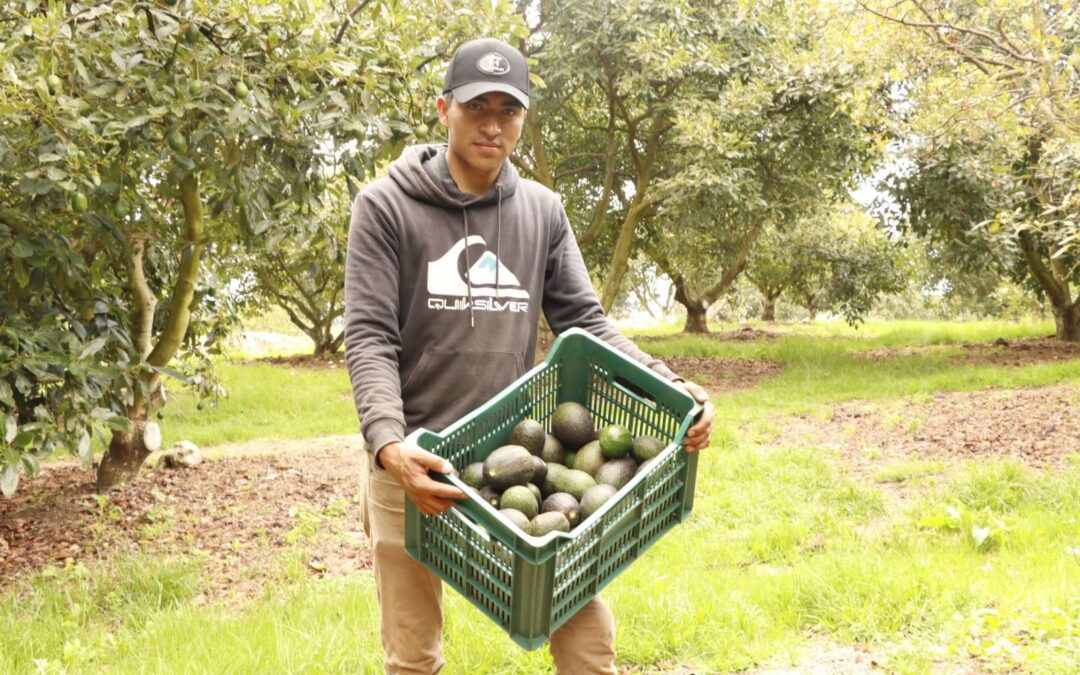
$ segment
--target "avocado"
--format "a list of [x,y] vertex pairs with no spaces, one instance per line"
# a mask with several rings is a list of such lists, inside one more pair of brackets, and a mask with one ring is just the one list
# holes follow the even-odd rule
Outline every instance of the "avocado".
[[561,464],[551,463],[547,463],[548,471],[546,476],[540,487],[542,495],[546,496],[558,491],[554,486],[553,482],[556,476],[569,470]]
[[576,457],[578,452],[574,451],[572,452],[567,452],[564,454],[563,465],[567,468],[571,469],[575,468]]
[[608,484],[618,489],[624,486],[634,477],[637,467],[636,461],[629,457],[625,457],[621,459],[611,460],[603,464],[597,472],[595,478],[597,484]]
[[518,445],[505,445],[494,450],[483,462],[483,475],[485,483],[500,491],[514,485],[523,485],[531,479],[535,471],[532,456],[527,449]]
[[546,463],[539,457],[534,455],[532,459],[534,467],[534,472],[529,482],[532,485],[541,485],[547,474],[548,468]]
[[540,487],[533,483],[530,483],[525,486],[532,492],[538,504],[542,501],[542,495]]
[[551,532],[556,531],[569,532],[570,528],[569,522],[565,515],[557,511],[553,511],[545,513],[540,513],[531,521],[532,536],[541,537]]
[[537,513],[538,508],[536,499],[532,492],[526,487],[519,485],[510,487],[502,493],[500,501],[500,508],[506,509],[507,508],[518,510],[531,520]]
[[476,462],[466,466],[462,474],[462,480],[468,485],[479,490],[483,485],[483,462]]
[[490,486],[484,486],[479,491],[479,496],[497,510],[500,506],[500,493]]
[[573,468],[585,472],[594,477],[605,460],[602,452],[600,443],[597,441],[591,441],[581,448],[578,452],[575,459]]
[[531,534],[530,519],[524,514],[516,509],[508,508],[504,508],[499,511],[501,515],[527,534]]
[[597,484],[592,476],[582,471],[573,469],[569,469],[557,474],[551,481],[552,486],[555,488],[554,492],[566,492],[572,495],[576,499],[580,500],[586,490]]
[[560,441],[567,450],[575,451],[590,441],[594,440],[596,432],[592,417],[587,408],[579,403],[575,402],[564,402],[557,407],[552,416],[551,421],[553,435]]
[[577,525],[579,521],[579,515],[580,509],[578,501],[572,495],[562,492],[557,492],[547,497],[540,506],[540,512],[542,513],[555,511],[563,514],[567,519],[571,528]]
[[589,489],[584,495],[580,503],[580,515],[582,519],[586,519],[594,513],[617,493],[617,489],[611,485],[605,484],[599,484]]
[[633,445],[633,437],[625,427],[613,424],[605,428],[601,433],[599,441],[601,449],[605,458],[610,459],[615,459],[626,457],[630,452]]
[[654,436],[644,435],[634,439],[631,450],[631,453],[635,460],[641,463],[652,459],[659,455],[665,448],[665,444]]
[[540,456],[544,447],[546,433],[542,425],[537,421],[533,419],[527,418],[518,423],[513,429],[510,436],[509,443],[515,445],[519,445],[526,448],[530,453],[536,456]]
[[543,448],[541,454],[541,458],[546,462],[562,463],[565,453],[565,449],[559,440],[551,434],[546,434]]

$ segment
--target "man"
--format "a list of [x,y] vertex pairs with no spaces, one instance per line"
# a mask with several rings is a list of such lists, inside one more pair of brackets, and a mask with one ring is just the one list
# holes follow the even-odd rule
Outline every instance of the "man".
[[[457,489],[429,478],[428,471],[449,472],[450,463],[402,440],[417,427],[438,432],[506,387],[532,364],[541,310],[556,334],[574,325],[589,331],[671,380],[679,379],[660,362],[643,353],[606,322],[559,198],[544,186],[520,178],[508,159],[518,140],[529,103],[527,64],[518,50],[494,39],[481,39],[461,45],[450,60],[442,97],[436,101],[441,122],[448,132],[448,145],[413,147],[391,166],[389,177],[372,182],[357,197],[353,206],[346,271],[346,353],[354,396],[370,458],[364,489],[365,527],[371,546],[381,610],[387,673],[432,673],[441,669],[442,589],[439,578],[408,556],[404,549],[404,496],[408,493],[423,514],[440,513],[465,496]],[[609,609],[596,597],[550,637],[550,648],[559,673],[614,673],[614,623]],[[694,452],[708,445],[713,410],[704,389],[687,382],[684,386],[707,410],[687,435],[686,448]]]

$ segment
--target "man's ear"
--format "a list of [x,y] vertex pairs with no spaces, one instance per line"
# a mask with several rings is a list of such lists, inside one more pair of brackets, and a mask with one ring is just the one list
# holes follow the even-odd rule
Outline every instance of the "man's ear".
[[438,96],[436,104],[440,122],[443,128],[448,128],[448,118],[449,106],[443,96]]

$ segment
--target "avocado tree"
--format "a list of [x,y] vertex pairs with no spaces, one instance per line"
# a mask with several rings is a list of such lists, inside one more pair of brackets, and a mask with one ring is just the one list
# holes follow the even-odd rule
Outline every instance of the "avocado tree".
[[742,41],[761,39],[754,34],[759,9],[744,13],[731,6],[685,2],[616,3],[589,1],[544,0],[520,3],[519,9],[535,19],[529,40],[522,43],[527,53],[536,53],[536,72],[545,84],[528,118],[516,164],[526,175],[558,191],[576,228],[582,251],[603,280],[599,298],[606,312],[610,311],[629,265],[642,216],[657,203],[656,184],[679,166],[673,157],[677,113],[689,104],[692,90],[719,89],[743,55]]
[[283,308],[293,324],[312,340],[316,358],[329,358],[338,351],[344,339],[344,331],[340,321],[344,314],[344,263],[350,213],[342,206],[350,202],[344,179],[331,177],[325,188],[322,203],[315,206],[310,213],[295,214],[284,221],[272,237],[252,239],[248,242],[249,264],[256,280],[255,294]]
[[775,303],[785,293],[807,310],[809,320],[813,321],[818,311],[837,311],[851,325],[863,320],[881,294],[903,290],[907,280],[905,260],[900,244],[892,240],[873,218],[853,204],[842,204],[830,209],[823,209],[802,218],[786,229],[769,228],[760,238],[750,258],[746,276],[761,294],[763,302],[762,320],[775,321]]
[[1080,341],[1080,174],[1080,58],[1074,46],[1080,42],[1080,18],[1069,2],[930,3],[910,0],[898,3],[862,3],[867,10],[883,20],[882,30],[893,29],[902,44],[910,37],[910,48],[898,51],[896,67],[904,73],[903,104],[896,109],[897,133],[909,139],[897,147],[886,186],[897,202],[900,224],[928,238],[932,247],[961,268],[994,271],[1024,283],[1049,300],[1056,322],[1056,336],[1065,341]]
[[67,447],[89,462],[90,435],[96,432],[109,442],[96,474],[101,490],[135,474],[160,437],[152,417],[166,402],[163,377],[184,378],[185,362],[200,347],[191,340],[193,325],[218,325],[207,317],[232,307],[207,295],[199,277],[209,261],[231,260],[241,242],[272,237],[284,221],[312,213],[323,198],[321,182],[328,166],[339,166],[357,182],[372,172],[377,162],[416,134],[418,122],[401,114],[421,92],[406,84],[408,74],[435,61],[445,36],[507,21],[508,11],[468,12],[364,1],[341,7],[297,1],[242,0],[228,3],[173,3],[20,3],[0,10],[5,39],[0,43],[2,119],[0,123],[0,191],[7,206],[0,221],[0,255],[4,256],[4,313],[0,320],[0,352],[6,356],[0,393],[2,487],[13,491],[20,470],[33,470],[39,456]]
[[808,214],[822,211],[823,205],[841,198],[876,156],[883,96],[869,69],[856,58],[825,58],[832,46],[827,40],[830,16],[802,8],[775,12],[760,25],[764,41],[747,54],[744,70],[733,70],[732,80],[718,91],[700,90],[677,117],[678,170],[656,182],[657,205],[644,215],[642,250],[674,281],[677,299],[687,310],[686,332],[706,332],[706,310],[729,290],[745,269],[763,231],[783,232]]
[[688,309],[687,330],[704,330],[705,310],[737,279],[755,237],[766,221],[792,217],[791,209],[815,201],[827,187],[846,182],[865,164],[874,143],[863,118],[879,90],[849,56],[829,53],[821,32],[828,13],[782,3],[758,3],[749,7],[692,3],[568,3],[550,2],[526,3],[534,23],[526,48],[536,53],[537,70],[546,84],[529,115],[518,164],[522,171],[558,191],[578,232],[579,243],[599,285],[602,304],[610,311],[632,257],[644,251],[674,280],[677,300]]

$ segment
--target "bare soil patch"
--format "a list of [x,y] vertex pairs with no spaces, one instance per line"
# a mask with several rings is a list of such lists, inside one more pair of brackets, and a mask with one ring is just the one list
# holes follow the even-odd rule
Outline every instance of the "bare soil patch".
[[1060,385],[1025,389],[991,389],[973,392],[937,392],[928,397],[887,402],[847,402],[834,406],[827,421],[807,415],[794,418],[782,427],[777,444],[792,446],[809,444],[837,448],[857,473],[872,475],[882,468],[904,460],[931,460],[949,463],[982,458],[1014,458],[1036,468],[1047,468],[1062,464],[1070,454],[1080,453],[1080,387]]
[[239,361],[242,365],[262,365],[267,364],[271,365],[307,369],[321,370],[342,368],[346,367],[345,357],[343,351],[326,357],[317,357],[312,354],[301,354],[286,356],[278,356],[264,357]]
[[0,556],[0,579],[9,580],[53,564],[105,558],[120,552],[140,551],[152,555],[197,555],[205,560],[205,581],[208,595],[254,595],[279,573],[283,554],[294,553],[311,575],[345,575],[371,566],[361,523],[359,478],[363,457],[357,436],[298,442],[256,442],[230,448],[232,456],[205,462],[192,469],[161,470],[148,467],[125,489],[95,498],[93,473],[74,465],[46,467],[39,476],[21,483],[18,493],[0,503]]
[[783,369],[783,365],[775,361],[715,358],[707,357],[673,357],[664,359],[665,364],[678,374],[686,379],[691,380],[717,393],[727,391],[749,389],[756,387],[764,380],[779,375]]
[[[792,335],[791,333],[780,333],[761,330],[748,325],[736,330],[705,333],[680,333],[679,335],[691,335],[723,341],[739,341],[772,340]],[[660,341],[670,339],[674,336],[643,336],[634,338],[635,342],[643,343]]]
[[1063,342],[1051,336],[1047,337],[1012,339],[999,338],[991,342],[927,345],[900,348],[871,350],[858,353],[865,358],[869,358],[877,362],[893,358],[916,355],[924,355],[962,350],[960,354],[953,355],[950,360],[956,363],[1013,367],[1029,365],[1034,363],[1066,361],[1080,358],[1080,343]]

